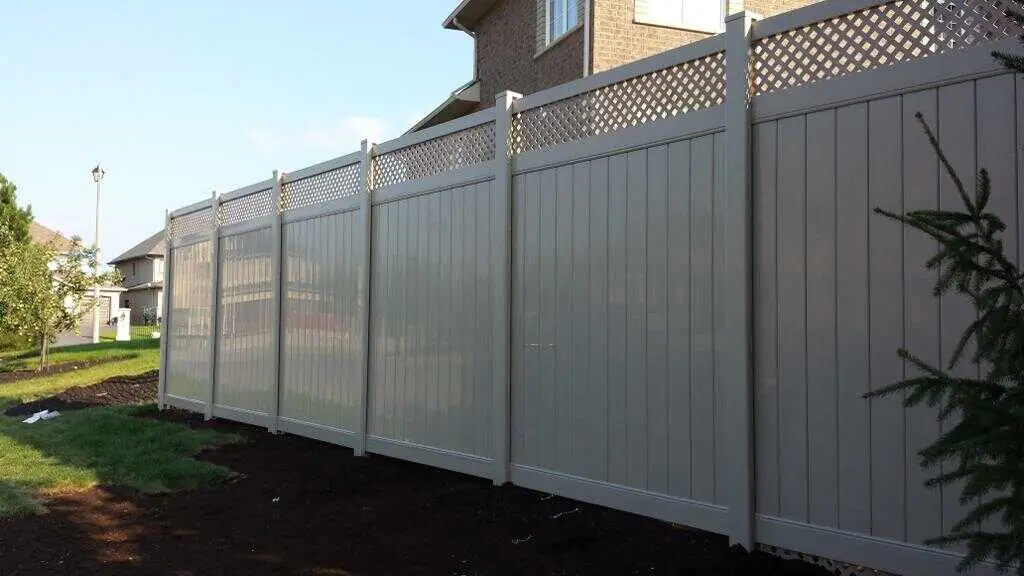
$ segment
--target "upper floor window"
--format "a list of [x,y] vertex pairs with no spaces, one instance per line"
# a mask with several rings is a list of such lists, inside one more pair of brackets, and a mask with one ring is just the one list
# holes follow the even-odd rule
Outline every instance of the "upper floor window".
[[718,33],[724,30],[725,0],[635,0],[635,22],[640,23],[667,26],[711,33]]
[[544,0],[546,4],[545,16],[546,26],[546,35],[544,46],[552,44],[579,24],[580,18],[578,0]]

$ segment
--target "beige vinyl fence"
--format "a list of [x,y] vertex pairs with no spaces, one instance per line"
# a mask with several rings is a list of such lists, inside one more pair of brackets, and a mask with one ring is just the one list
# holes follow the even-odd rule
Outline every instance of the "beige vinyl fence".
[[960,298],[932,299],[924,262],[936,247],[926,239],[870,212],[876,205],[894,210],[956,206],[956,196],[913,118],[919,110],[932,125],[961,176],[988,167],[1013,254],[1021,254],[1020,201],[1024,113],[1017,80],[991,59],[992,49],[1014,50],[1018,30],[997,0],[922,1],[834,0],[761,21],[745,14],[730,16],[725,34],[527,97],[503,92],[493,108],[260,183],[168,213],[169,272],[160,402],[252,424],[520,485],[718,532],[747,547],[762,545],[904,574],[952,574],[959,552],[925,548],[921,542],[948,529],[963,513],[956,490],[925,488],[915,454],[940,432],[933,410],[903,409],[897,400],[864,401],[862,394],[908,375],[895,350],[906,345],[930,361],[945,360],[973,310]]

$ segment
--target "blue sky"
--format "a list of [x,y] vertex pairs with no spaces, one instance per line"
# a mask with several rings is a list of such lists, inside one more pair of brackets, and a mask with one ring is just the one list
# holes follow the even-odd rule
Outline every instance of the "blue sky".
[[292,170],[357,150],[362,137],[378,142],[398,136],[472,76],[472,40],[463,33],[441,29],[441,24],[458,0],[403,0],[392,2],[351,0],[283,2],[240,0],[112,1],[44,0],[29,2],[4,2],[0,9],[0,49],[4,87],[0,92],[0,171],[17,184],[19,202],[32,205],[36,220],[69,236],[75,233],[92,242],[95,195],[89,171],[97,161],[105,167],[101,237],[103,259],[111,258],[164,226],[164,211],[269,177],[273,169]]

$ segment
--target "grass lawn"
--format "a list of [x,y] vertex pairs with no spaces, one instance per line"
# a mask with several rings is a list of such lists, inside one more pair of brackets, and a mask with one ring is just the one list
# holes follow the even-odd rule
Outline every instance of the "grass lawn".
[[[137,412],[155,409],[150,407],[106,407],[67,412],[57,419],[29,425],[17,418],[0,415],[0,518],[41,511],[40,494],[86,489],[99,483],[120,485],[146,492],[164,492],[191,488],[217,481],[230,475],[230,470],[192,459],[198,451],[238,440],[235,436],[208,431],[193,430],[181,425],[136,417]],[[54,394],[71,387],[91,385],[112,376],[140,374],[157,368],[159,359],[159,341],[75,346],[54,351],[54,363],[130,355],[124,359],[79,370],[4,384],[0,384],[0,411],[14,405]],[[22,354],[9,362],[33,362],[33,357]]]

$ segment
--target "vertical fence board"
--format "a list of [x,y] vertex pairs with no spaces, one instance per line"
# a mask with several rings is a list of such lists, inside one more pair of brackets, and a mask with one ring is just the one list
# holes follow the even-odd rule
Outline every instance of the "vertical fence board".
[[839,401],[838,425],[839,433],[839,528],[862,533],[871,533],[871,487],[869,469],[864,463],[870,461],[870,403],[862,399],[862,395],[869,390],[868,354],[868,263],[867,258],[869,205],[867,193],[867,173],[863,168],[868,161],[867,104],[858,104],[837,109],[837,169],[836,211],[842,215],[837,222],[837,260],[837,366]]
[[646,265],[647,209],[647,150],[629,152],[628,159],[628,187],[626,203],[627,283],[627,392],[626,397],[628,485],[637,488],[647,488],[647,382],[646,359],[647,340],[646,327],[646,290],[647,284]]
[[692,437],[691,424],[692,417],[691,400],[691,300],[690,296],[691,266],[690,249],[692,218],[691,199],[691,160],[690,140],[670,144],[668,153],[669,181],[667,200],[668,225],[667,236],[667,248],[668,268],[667,272],[668,362],[669,386],[667,402],[668,410],[668,446],[669,450],[668,493],[675,496],[690,498],[692,491],[691,441]]
[[714,442],[715,424],[713,294],[713,235],[714,135],[692,139],[691,158],[691,205],[692,215],[690,255],[691,267],[690,273],[691,343],[691,390],[692,498],[704,502],[713,502],[715,495],[715,449]]
[[608,480],[613,483],[626,485],[628,478],[628,464],[626,458],[628,449],[626,417],[623,409],[627,404],[627,383],[626,360],[627,338],[626,291],[627,251],[627,163],[624,154],[609,158],[609,243],[608,264],[609,268],[608,291],[608,380],[609,384],[608,401]]
[[212,256],[211,240],[182,247],[171,247],[173,263],[171,270],[173,291],[168,307],[169,314],[168,373],[166,386],[167,394],[200,402],[204,401],[204,392],[207,388],[210,372],[208,351],[211,345],[210,305],[212,285],[210,260]]
[[589,304],[590,326],[589,377],[584,376],[591,385],[589,404],[592,410],[585,437],[590,455],[585,471],[587,477],[603,480],[608,480],[608,449],[609,377],[607,360],[609,347],[608,292],[609,267],[608,258],[609,236],[609,164],[606,158],[592,160],[589,164],[591,188],[585,196],[589,202],[589,236],[590,275],[589,280],[590,300]]
[[[903,365],[896,352],[903,342],[903,322],[901,258],[892,256],[902,254],[902,227],[897,223],[874,215],[869,218],[869,235],[870,365],[872,390],[900,380],[903,376]],[[871,401],[871,483],[876,488],[872,493],[872,534],[901,540],[905,535],[905,473],[906,467],[904,410],[897,398]],[[901,101],[899,97],[873,101],[869,105],[868,129],[869,133],[869,199],[871,207],[881,207],[897,213],[902,211],[901,172]]]
[[560,470],[572,461],[571,449],[573,420],[572,406],[573,369],[573,334],[572,330],[573,308],[573,273],[572,250],[573,214],[573,166],[562,166],[557,169],[557,183],[555,203],[555,242],[553,251],[555,260],[555,369],[554,378],[555,402],[554,435],[551,439],[554,445],[554,461]]
[[668,417],[667,324],[668,218],[668,146],[659,146],[648,150],[647,182],[648,186],[647,217],[647,282],[646,291],[647,305],[646,326],[647,345],[646,358],[647,386],[648,390],[646,415],[648,444],[647,463],[647,485],[650,490],[660,493],[667,493],[669,456],[668,449]]
[[590,302],[591,298],[590,263],[592,250],[589,243],[591,219],[589,207],[591,186],[591,167],[589,161],[573,165],[572,218],[572,261],[573,265],[572,288],[573,311],[572,318],[572,405],[570,426],[571,442],[571,459],[567,468],[571,473],[585,477],[595,477],[592,464],[595,447],[601,445],[594,426],[599,414],[595,406],[600,401],[596,385],[598,381],[591,378],[590,367],[599,356],[591,356],[591,343],[595,336],[590,330]]
[[[931,293],[938,274],[927,270],[924,264],[937,251],[937,243],[918,231],[903,228],[905,347],[931,365],[939,365],[939,302]],[[918,452],[933,441],[939,433],[937,410],[926,406],[916,406],[906,410],[907,428],[906,458],[907,464],[907,540],[920,543],[941,534],[941,489],[925,487],[924,482],[931,474],[919,466]],[[938,161],[914,115],[920,112],[928,122],[934,123],[936,115],[936,94],[933,89],[904,96],[902,110],[903,168],[903,206],[906,211],[938,208]],[[922,374],[908,363],[905,367],[908,377]]]
[[837,398],[836,365],[836,235],[836,154],[835,112],[831,110],[808,115],[807,120],[807,193],[806,197],[807,237],[807,374],[808,436],[809,520],[816,525],[834,527],[838,525]]
[[757,490],[755,498],[758,512],[771,515],[779,515],[780,474],[779,461],[778,376],[777,265],[777,197],[778,123],[773,121],[756,125],[753,133],[754,163],[753,171],[754,189],[755,260],[757,268],[755,272],[756,315],[755,319],[757,398],[755,407]]
[[[973,113],[976,109],[975,82],[970,81],[938,88],[938,111],[935,129],[942,149],[967,188],[969,195],[973,192],[973,182],[977,169],[976,120]],[[951,294],[942,298],[940,304],[940,320],[942,332],[940,356],[944,366],[948,366],[957,343],[962,333],[977,316],[968,298],[955,294]],[[942,529],[947,533],[963,516],[969,508],[958,503],[962,486],[961,482],[945,486],[942,495]],[[939,208],[945,210],[963,210],[963,205],[952,181],[946,173],[939,173]],[[973,343],[969,343],[964,352],[964,362],[951,372],[955,375],[972,377],[977,375],[976,368],[968,363],[973,351]],[[947,427],[955,425],[956,415],[943,424]]]
[[786,518],[807,521],[808,460],[807,411],[806,256],[807,243],[806,232],[806,133],[805,116],[796,116],[779,121],[778,145],[779,149],[777,213],[778,217],[779,317],[779,420],[780,512]]

